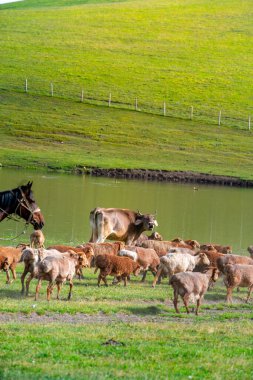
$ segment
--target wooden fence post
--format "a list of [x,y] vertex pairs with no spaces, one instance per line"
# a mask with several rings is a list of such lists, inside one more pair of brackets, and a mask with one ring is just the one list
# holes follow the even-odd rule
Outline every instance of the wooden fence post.
[[192,121],[193,117],[193,106],[191,106],[190,111],[190,118]]
[[108,103],[109,108],[111,105],[111,97],[112,99],[111,94],[110,92],[109,96]]
[[221,124],[221,110],[219,112],[218,123],[219,127]]
[[164,102],[163,109],[163,115],[166,116],[166,102]]
[[51,89],[51,95],[53,98],[54,94],[54,90],[52,81],[50,85]]
[[25,91],[27,94],[28,90],[28,81],[26,77],[25,82]]

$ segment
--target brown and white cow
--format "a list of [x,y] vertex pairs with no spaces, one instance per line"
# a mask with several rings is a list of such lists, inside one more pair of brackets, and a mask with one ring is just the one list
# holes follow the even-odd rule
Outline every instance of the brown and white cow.
[[132,211],[128,209],[112,208],[96,208],[90,212],[90,223],[92,230],[92,234],[89,242],[104,242],[106,239],[124,241],[128,245],[133,245],[143,231],[151,231],[154,227],[158,225],[154,215],[148,214],[142,214],[139,212]]

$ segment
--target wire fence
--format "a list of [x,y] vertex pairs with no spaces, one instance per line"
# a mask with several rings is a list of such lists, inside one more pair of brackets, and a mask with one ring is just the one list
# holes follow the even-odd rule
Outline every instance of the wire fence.
[[171,117],[184,119],[201,121],[221,127],[221,125],[235,127],[246,130],[251,130],[252,123],[251,116],[253,112],[253,108],[248,110],[248,114],[245,112],[238,112],[235,116],[230,115],[225,111],[218,107],[211,107],[201,104],[193,105],[177,102],[163,100],[159,101],[148,101],[140,96],[134,96],[127,95],[118,89],[110,92],[102,91],[99,93],[94,94],[91,90],[69,82],[49,81],[36,78],[25,78],[21,81],[20,77],[16,79],[6,80],[6,77],[0,77],[0,88],[3,90],[28,93],[33,95],[53,97],[75,101],[82,103],[112,107],[157,115],[161,115],[165,117]]

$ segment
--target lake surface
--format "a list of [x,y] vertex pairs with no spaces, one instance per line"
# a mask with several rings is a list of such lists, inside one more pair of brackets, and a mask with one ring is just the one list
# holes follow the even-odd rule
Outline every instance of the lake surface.
[[[202,243],[212,242],[232,245],[234,253],[246,253],[247,246],[253,243],[252,219],[253,213],[253,189],[246,189],[215,186],[199,186],[196,192],[193,185],[150,182],[131,180],[119,180],[82,176],[0,168],[0,191],[11,189],[32,180],[35,198],[44,215],[46,223],[43,231],[45,235],[47,244],[58,243],[65,243],[76,244],[90,240],[89,212],[96,207],[117,207],[133,209],[145,213],[154,213],[157,209],[158,231],[168,240],[178,236],[187,239],[195,239]],[[5,221],[0,224],[0,238],[14,237],[24,229],[24,222]],[[0,245],[15,245],[19,242],[29,241],[29,236],[32,231],[31,225],[26,234],[14,241],[0,240]]]

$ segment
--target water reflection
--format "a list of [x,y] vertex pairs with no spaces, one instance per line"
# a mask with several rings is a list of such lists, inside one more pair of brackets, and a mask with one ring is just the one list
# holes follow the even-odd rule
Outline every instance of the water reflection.
[[[119,207],[153,213],[157,210],[157,218],[159,225],[157,229],[167,240],[178,236],[184,238],[193,238],[201,242],[214,242],[222,244],[231,244],[236,252],[245,252],[248,245],[253,243],[251,228],[251,216],[253,212],[253,189],[248,189],[208,186],[199,186],[196,192],[193,185],[176,184],[123,180],[71,175],[9,169],[1,168],[0,173],[0,190],[7,190],[30,180],[34,181],[33,189],[35,194],[35,199],[42,210],[46,221],[44,232],[48,242],[79,243],[88,240],[90,236],[89,213],[94,207]],[[3,221],[0,226],[0,237],[14,236],[23,230],[23,222],[17,223],[10,221]],[[29,227],[28,235],[21,237],[18,241],[26,241],[33,228]],[[7,245],[7,241],[0,241],[0,245]],[[15,245],[16,241],[9,244]]]

